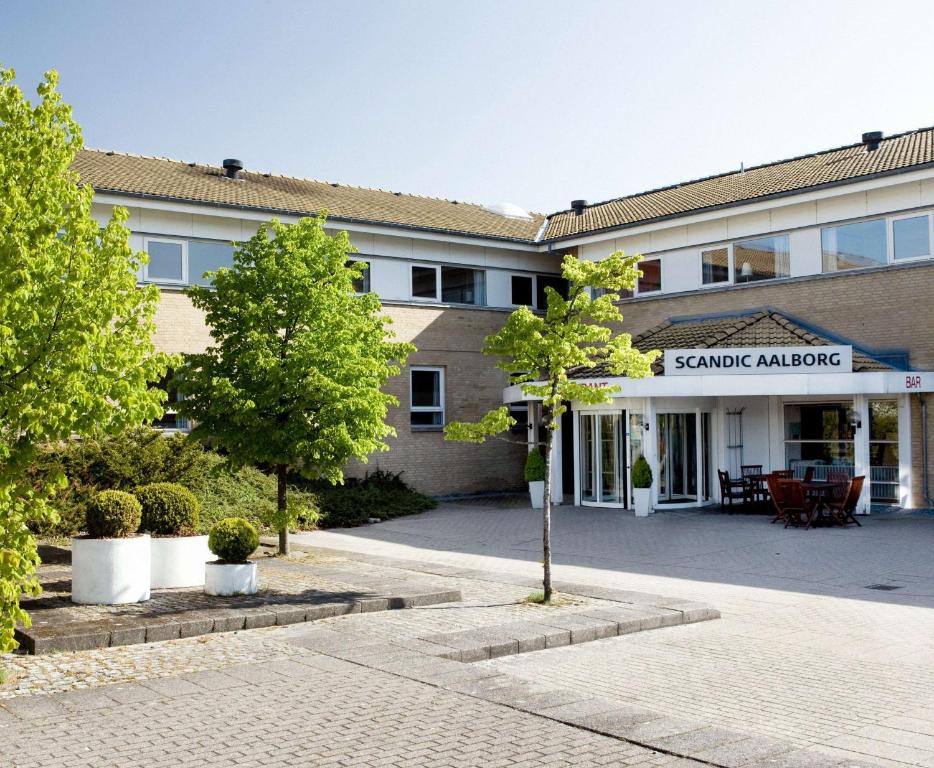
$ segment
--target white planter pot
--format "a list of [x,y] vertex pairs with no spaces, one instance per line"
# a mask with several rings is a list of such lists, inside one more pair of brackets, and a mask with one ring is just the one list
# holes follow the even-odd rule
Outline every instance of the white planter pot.
[[537,509],[542,509],[544,506],[544,481],[530,481],[528,483],[530,499],[532,508]]
[[208,548],[208,536],[169,537],[164,538],[156,537],[151,539],[151,572],[150,585],[152,589],[159,589],[203,586],[205,579],[205,563],[218,559]]
[[126,538],[100,539],[81,537],[72,538],[72,601],[81,604],[105,604],[110,605],[141,602],[150,599],[150,538],[147,533]]
[[255,594],[257,590],[256,567],[255,562],[241,563],[223,563],[209,562],[204,565],[204,590],[206,594],[221,596],[244,595]]
[[650,512],[651,488],[633,488],[634,510],[636,517],[647,517]]

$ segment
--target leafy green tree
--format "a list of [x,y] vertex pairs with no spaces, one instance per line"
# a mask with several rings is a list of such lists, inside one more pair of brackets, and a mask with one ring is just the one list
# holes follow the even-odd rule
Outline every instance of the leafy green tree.
[[[500,357],[496,366],[509,373],[511,383],[520,385],[525,395],[541,402],[545,473],[543,527],[543,581],[545,602],[551,601],[551,489],[553,469],[551,448],[568,401],[592,404],[608,402],[618,386],[583,384],[568,377],[571,369],[590,369],[601,365],[601,375],[637,377],[651,376],[651,365],[660,352],[642,353],[631,347],[631,335],[624,333],[613,334],[613,327],[621,324],[622,316],[616,303],[622,290],[632,288],[640,273],[637,266],[640,256],[627,257],[620,251],[599,262],[582,261],[569,254],[563,258],[562,273],[568,284],[568,296],[564,299],[554,288],[546,287],[547,309],[542,316],[525,307],[514,310],[501,330],[485,339],[484,353]],[[487,413],[476,423],[452,422],[445,427],[445,439],[481,443],[508,430],[515,422],[504,405]],[[606,291],[597,298],[591,298],[590,288]]]
[[103,431],[112,433],[160,416],[165,394],[146,386],[165,374],[170,358],[154,353],[151,338],[158,293],[154,287],[137,289],[136,274],[146,256],[132,251],[128,244],[127,211],[116,208],[104,228],[91,215],[93,189],[81,186],[70,166],[82,144],[81,131],[56,90],[57,74],[50,71],[37,89],[40,101],[34,106],[13,83],[14,71],[0,69],[0,653],[15,648],[14,630],[17,623],[30,624],[19,603],[21,596],[38,594],[36,543],[27,525],[56,515],[48,504],[49,495],[65,481],[60,471],[38,484],[27,481],[26,472],[40,443]]
[[347,263],[347,255],[355,250],[344,231],[333,237],[324,232],[325,214],[289,225],[273,220],[260,226],[256,235],[236,249],[233,266],[213,274],[214,288],[192,287],[187,292],[195,306],[203,310],[215,344],[202,354],[190,355],[176,374],[179,390],[185,394],[179,410],[196,423],[192,433],[225,449],[234,465],[257,464],[272,468],[278,481],[279,552],[288,554],[288,508],[286,480],[289,470],[335,483],[343,482],[342,468],[352,457],[364,461],[370,453],[389,449],[382,439],[396,433],[385,421],[389,405],[398,405],[396,398],[381,391],[388,379],[398,373],[414,346],[391,341],[390,319],[382,315],[380,302],[375,294],[356,295],[352,282],[362,274],[363,265]]

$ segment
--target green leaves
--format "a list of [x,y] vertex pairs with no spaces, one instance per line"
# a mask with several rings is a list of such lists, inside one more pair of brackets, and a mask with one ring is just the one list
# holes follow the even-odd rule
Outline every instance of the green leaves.
[[194,434],[222,446],[237,464],[286,465],[308,477],[342,482],[342,468],[351,457],[365,462],[370,453],[389,449],[383,439],[395,433],[385,422],[388,407],[398,401],[382,391],[387,380],[398,373],[414,346],[393,342],[389,319],[381,314],[381,304],[374,294],[356,295],[352,284],[362,267],[345,264],[353,249],[345,232],[330,237],[324,230],[325,213],[289,226],[273,220],[261,226],[255,236],[237,247],[232,267],[214,274],[214,290],[194,287],[187,291],[195,306],[203,310],[215,344],[202,355],[189,355],[177,374],[177,384],[186,397],[179,410],[196,423]]
[[161,415],[164,393],[146,386],[163,376],[171,358],[154,353],[151,336],[158,295],[154,289],[137,290],[135,275],[143,257],[129,249],[126,211],[118,208],[102,228],[91,214],[92,189],[80,186],[70,166],[82,143],[81,132],[56,89],[57,75],[51,71],[38,89],[40,103],[32,105],[13,83],[13,70],[0,70],[0,652],[14,648],[13,631],[17,621],[29,622],[17,603],[21,594],[35,594],[39,588],[34,575],[38,559],[27,524],[55,514],[45,503],[51,488],[34,488],[23,476],[37,444],[98,431],[114,432]]

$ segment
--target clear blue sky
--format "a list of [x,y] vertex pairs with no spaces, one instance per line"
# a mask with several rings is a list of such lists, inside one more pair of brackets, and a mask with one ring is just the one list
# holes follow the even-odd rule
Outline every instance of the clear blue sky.
[[272,0],[176,1],[0,0],[0,63],[16,68],[20,85],[31,93],[46,68],[59,69],[62,90],[84,128],[86,146],[215,163],[233,155],[251,169],[479,202],[511,201],[540,212],[566,208],[573,197],[599,200],[856,141],[864,130],[897,132],[934,124],[934,3],[823,0],[767,2],[636,2],[483,0],[295,2]]

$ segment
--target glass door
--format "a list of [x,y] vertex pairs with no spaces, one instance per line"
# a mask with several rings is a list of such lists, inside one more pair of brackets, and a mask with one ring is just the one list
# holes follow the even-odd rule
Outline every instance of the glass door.
[[695,413],[675,413],[673,414],[659,414],[657,418],[658,472],[658,490],[660,502],[671,502],[697,500],[697,426]]
[[624,506],[626,497],[624,413],[580,414],[580,445],[581,501],[585,503]]

